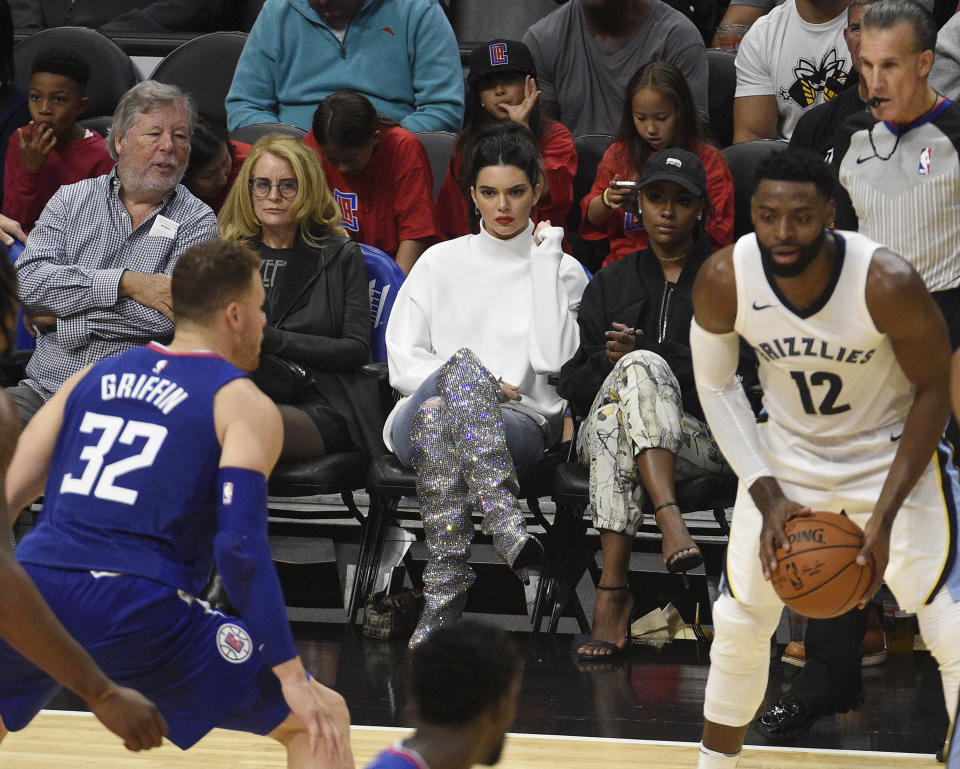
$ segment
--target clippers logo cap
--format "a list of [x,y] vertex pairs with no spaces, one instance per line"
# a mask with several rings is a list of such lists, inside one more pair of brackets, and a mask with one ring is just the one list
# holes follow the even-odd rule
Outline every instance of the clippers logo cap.
[[502,39],[492,39],[477,47],[470,53],[468,83],[471,88],[476,87],[485,78],[489,76],[501,77],[506,75],[535,76],[536,72],[534,62],[530,51],[521,41]]

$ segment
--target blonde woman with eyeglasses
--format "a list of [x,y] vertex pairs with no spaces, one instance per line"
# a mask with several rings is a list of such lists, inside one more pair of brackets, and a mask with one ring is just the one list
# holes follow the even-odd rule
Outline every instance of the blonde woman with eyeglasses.
[[369,304],[365,264],[359,246],[348,238],[339,223],[339,211],[315,153],[292,137],[272,133],[255,142],[218,217],[223,239],[244,241],[260,254],[267,322],[262,343],[260,366],[251,377],[278,405],[283,419],[284,439],[281,460],[304,460],[328,453],[356,450],[373,455],[383,451],[374,405],[377,396],[373,382],[359,376],[359,368],[370,359]]

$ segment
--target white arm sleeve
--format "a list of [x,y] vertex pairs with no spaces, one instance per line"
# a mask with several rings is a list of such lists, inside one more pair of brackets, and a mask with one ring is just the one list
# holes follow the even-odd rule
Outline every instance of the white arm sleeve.
[[760,448],[758,431],[754,415],[736,373],[739,357],[739,335],[735,332],[718,334],[706,331],[693,319],[691,323],[690,342],[696,384],[700,402],[714,438],[726,459],[747,489],[759,478],[772,475]]

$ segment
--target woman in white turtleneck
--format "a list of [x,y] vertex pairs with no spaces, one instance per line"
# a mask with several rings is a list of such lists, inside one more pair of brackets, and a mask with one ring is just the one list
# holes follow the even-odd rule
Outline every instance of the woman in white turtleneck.
[[483,512],[483,532],[491,534],[499,555],[518,572],[540,560],[543,548],[526,530],[517,502],[515,466],[533,463],[559,438],[565,403],[547,381],[575,352],[579,342],[576,314],[587,278],[580,264],[560,249],[564,231],[543,221],[535,230],[529,216],[540,195],[542,174],[539,154],[530,134],[519,125],[494,126],[476,140],[466,177],[481,218],[480,232],[430,247],[419,259],[397,295],[386,333],[391,385],[405,396],[389,415],[383,437],[404,465],[417,469],[419,499],[430,560],[424,572],[425,609],[410,644],[415,647],[436,627],[459,618],[474,574],[467,563],[472,535],[471,508]]

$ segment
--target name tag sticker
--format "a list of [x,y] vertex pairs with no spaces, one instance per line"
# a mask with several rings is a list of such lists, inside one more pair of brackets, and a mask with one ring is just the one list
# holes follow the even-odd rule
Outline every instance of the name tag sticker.
[[162,215],[158,215],[154,221],[148,236],[155,237],[162,237],[172,239],[176,237],[179,226],[177,222]]

